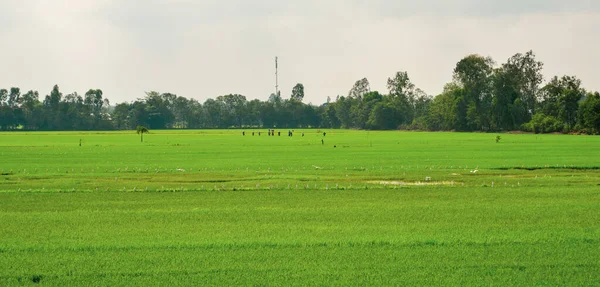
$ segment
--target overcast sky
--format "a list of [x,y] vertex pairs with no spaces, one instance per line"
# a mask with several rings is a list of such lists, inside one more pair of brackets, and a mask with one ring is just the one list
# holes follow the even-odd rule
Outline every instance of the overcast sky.
[[355,81],[364,77],[369,78],[373,90],[385,91],[386,80],[397,71],[407,71],[415,84],[429,94],[436,95],[451,78],[454,65],[464,56],[474,53],[492,57],[499,65],[515,53],[532,49],[545,64],[545,78],[565,74],[578,76],[586,89],[600,90],[600,1],[596,0],[421,0],[285,0],[0,0],[0,88],[19,87],[23,90],[38,90],[43,98],[56,83],[64,94],[75,91],[82,93],[91,88],[101,88],[112,103],[128,101],[143,97],[145,91],[169,92],[201,101],[228,93],[240,93],[251,99],[258,98],[264,100],[274,91],[274,57],[279,56],[281,96],[288,98],[292,88],[298,81],[305,85],[305,102],[323,103],[328,96],[346,95]]

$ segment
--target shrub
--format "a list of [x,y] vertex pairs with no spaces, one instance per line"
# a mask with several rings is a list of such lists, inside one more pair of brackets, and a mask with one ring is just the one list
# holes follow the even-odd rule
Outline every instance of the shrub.
[[532,117],[531,121],[522,125],[521,129],[528,132],[541,133],[562,132],[564,129],[564,124],[559,120],[553,116],[546,115],[542,113],[537,113]]

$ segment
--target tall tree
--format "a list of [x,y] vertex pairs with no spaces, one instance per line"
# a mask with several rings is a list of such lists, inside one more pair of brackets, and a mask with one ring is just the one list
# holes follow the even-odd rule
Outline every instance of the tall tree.
[[370,86],[370,84],[367,78],[363,78],[363,79],[356,81],[354,85],[349,92],[348,96],[352,98],[361,98],[366,94],[371,91]]
[[470,130],[489,130],[491,127],[490,113],[492,104],[492,79],[494,62],[491,58],[474,54],[466,57],[458,62],[454,70],[454,80],[463,90],[463,94],[461,109],[457,111],[461,113],[460,118],[464,118],[466,121],[464,128]]
[[600,134],[600,93],[596,92],[597,93],[589,93],[581,103],[580,108],[578,112],[578,121],[579,119],[578,127],[585,132],[592,134]]
[[223,103],[224,107],[226,111],[223,115],[228,127],[231,126],[242,127],[244,124],[243,120],[244,118],[244,114],[247,101],[245,96],[237,94],[230,94],[226,95],[217,97],[216,101]]
[[4,89],[0,89],[0,106],[3,105],[7,104],[6,101],[8,97],[8,90]]
[[116,105],[112,113],[113,124],[114,126],[117,130],[121,130],[130,129],[128,121],[129,116],[130,112],[130,105],[126,103],[121,103]]
[[454,83],[445,85],[443,93],[434,98],[428,109],[426,129],[433,130],[457,130],[461,128],[461,125],[459,117],[458,109],[462,100],[462,89]]
[[51,130],[60,130],[65,123],[63,120],[60,109],[59,109],[63,94],[61,93],[58,85],[55,85],[49,95],[46,95],[44,102],[45,111],[47,119],[46,123],[45,128]]
[[39,92],[30,90],[22,96],[21,100],[22,104],[21,106],[23,110],[24,116],[24,129],[29,130],[34,130],[39,128],[42,123],[42,119],[43,113],[40,113],[39,110],[41,105],[39,101]]
[[8,102],[7,102],[9,107],[13,108],[17,107],[20,102],[20,94],[21,96],[20,88],[16,87],[12,87],[8,96]]
[[423,92],[419,89],[411,82],[407,72],[397,72],[393,78],[388,78],[387,87],[389,91],[389,96],[391,97],[390,108],[395,109],[395,118],[389,120],[395,122],[396,127],[401,124],[410,124],[413,120],[415,116],[415,110],[417,102],[417,99]]
[[156,129],[163,129],[171,127],[174,118],[171,107],[171,101],[174,97],[170,94],[161,94],[155,91],[151,91],[146,93],[145,103],[146,103],[145,107],[147,114],[147,123],[149,126],[149,128]]
[[536,100],[538,97],[539,87],[543,80],[542,70],[543,64],[535,59],[535,54],[531,51],[524,54],[517,53],[506,61],[501,68],[495,71],[494,80],[494,105],[495,123],[498,128],[503,129],[513,129],[518,128],[524,123],[529,121],[535,112],[536,104]]
[[568,130],[572,130],[577,122],[577,113],[579,106],[579,101],[585,96],[585,92],[581,87],[581,81],[573,76],[564,76],[560,78],[554,76],[541,90],[539,99],[538,112],[560,119],[566,126]]
[[291,99],[295,101],[302,102],[302,101],[304,97],[304,85],[301,83],[299,83],[295,85],[292,90]]

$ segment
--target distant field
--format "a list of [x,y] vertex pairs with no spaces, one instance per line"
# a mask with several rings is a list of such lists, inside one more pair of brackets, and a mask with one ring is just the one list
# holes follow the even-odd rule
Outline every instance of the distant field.
[[600,137],[556,135],[394,132],[327,130],[327,136],[315,130],[296,130],[294,136],[268,137],[265,131],[252,137],[252,130],[212,130],[208,131],[154,131],[144,136],[144,144],[134,132],[0,133],[0,286],[41,283],[54,286],[75,285],[394,285],[598,285],[600,277]]

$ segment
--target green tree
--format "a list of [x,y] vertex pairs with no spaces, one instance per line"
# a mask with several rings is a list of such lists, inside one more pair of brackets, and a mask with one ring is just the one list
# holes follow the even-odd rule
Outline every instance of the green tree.
[[225,110],[224,103],[213,99],[207,99],[203,105],[205,111],[204,116],[205,116],[203,121],[206,128],[227,128],[226,124],[223,119],[225,119],[223,115]]
[[21,93],[20,92],[20,88],[16,87],[12,87],[8,96],[8,101],[7,103],[9,107],[14,108],[20,103],[20,97]]
[[395,107],[388,101],[380,101],[382,102],[377,102],[371,111],[367,124],[368,128],[372,129],[381,130],[389,130],[398,128],[398,121],[394,121],[393,119],[397,118],[397,111]]
[[494,99],[493,103],[494,119],[494,125],[499,129],[514,129],[519,127],[524,123],[529,121],[534,113],[537,105],[536,101],[539,95],[539,87],[543,80],[542,72],[543,64],[535,59],[535,54],[531,51],[524,54],[517,53],[506,61],[501,68],[495,70],[494,77]]
[[45,108],[45,114],[46,118],[45,129],[52,130],[59,130],[64,129],[68,122],[65,118],[61,112],[60,107],[63,94],[61,93],[58,85],[55,85],[49,95],[46,95],[43,103]]
[[170,128],[174,120],[174,116],[172,110],[172,103],[176,96],[172,94],[167,93],[165,94],[161,94],[155,91],[151,91],[146,93],[145,106],[147,117],[146,121],[149,126],[149,128],[158,129]]
[[103,95],[103,91],[100,89],[89,89],[85,94],[84,103],[89,111],[92,118],[93,124],[93,128],[98,128],[100,124],[102,117],[101,111],[104,104]]
[[137,135],[138,133],[141,137],[141,142],[143,142],[143,136],[145,133],[149,133],[149,131],[146,127],[142,126],[137,126],[137,131],[136,129]]
[[191,120],[192,114],[191,110],[193,107],[189,99],[179,96],[174,99],[171,106],[172,110],[172,114],[174,115],[174,128],[189,128],[189,124]]
[[304,85],[300,83],[299,83],[295,85],[292,90],[291,99],[295,101],[302,102],[302,101],[304,97]]
[[323,127],[334,128],[339,128],[341,125],[340,121],[336,113],[336,104],[334,103],[330,103],[325,105],[324,106],[324,110],[322,115],[321,116],[322,122],[326,125]]
[[222,114],[223,118],[222,120],[226,123],[227,127],[235,126],[241,128],[244,124],[243,120],[244,118],[245,111],[247,100],[245,96],[237,94],[230,94],[226,95],[217,97],[217,101],[222,103],[226,111]]
[[130,109],[130,105],[126,103],[121,103],[116,105],[112,113],[113,124],[116,129],[119,130],[124,130],[129,128],[128,117],[129,119]]
[[577,114],[579,107],[579,102],[585,95],[585,91],[580,87],[581,81],[573,77],[563,77],[562,81],[563,80],[566,87],[562,95],[559,99],[559,117],[566,125],[570,132],[575,126],[577,122]]
[[463,128],[469,130],[489,130],[491,127],[491,122],[490,115],[492,103],[492,79],[494,62],[491,58],[474,54],[466,57],[458,62],[454,70],[454,80],[463,91],[462,96],[463,96],[461,108],[457,112],[461,113],[460,118],[465,119]]
[[371,91],[370,86],[370,84],[367,78],[363,78],[363,79],[356,81],[354,85],[349,92],[348,96],[352,98],[357,98],[359,99],[363,97],[363,96]]
[[[407,72],[397,72],[393,78],[388,78],[387,83],[387,87],[389,91],[389,96],[391,101],[386,108],[390,108],[394,110],[395,118],[388,119],[394,123],[387,124],[387,126],[395,125],[396,129],[401,123],[411,123],[414,117],[417,94],[421,90],[416,89],[414,84],[411,82]],[[385,109],[381,105],[378,109],[379,110]]]
[[456,85],[451,83],[446,85],[442,94],[439,95],[434,98],[429,106],[426,123],[427,129],[432,130],[455,130],[460,128],[459,114],[457,111],[462,99],[462,89]]
[[39,101],[39,92],[30,90],[22,96],[21,101],[21,108],[23,109],[24,117],[23,128],[26,130],[37,130],[42,123],[42,119],[43,113],[38,112],[41,107],[41,103]]
[[596,92],[597,93],[589,93],[581,103],[578,112],[578,125],[579,129],[590,134],[600,134],[600,93]]
[[581,81],[573,76],[564,76],[560,78],[555,76],[540,90],[539,105],[538,112],[560,119],[566,126],[568,130],[572,130],[575,126],[577,122],[577,114],[579,107],[579,102],[585,95],[585,91],[581,86]]
[[353,103],[354,100],[350,97],[346,98],[342,96],[335,103],[335,113],[339,121],[342,128],[352,128],[353,126],[353,121],[350,113]]
[[4,89],[0,89],[0,106],[5,105],[7,105],[6,101],[8,97],[8,90]]

